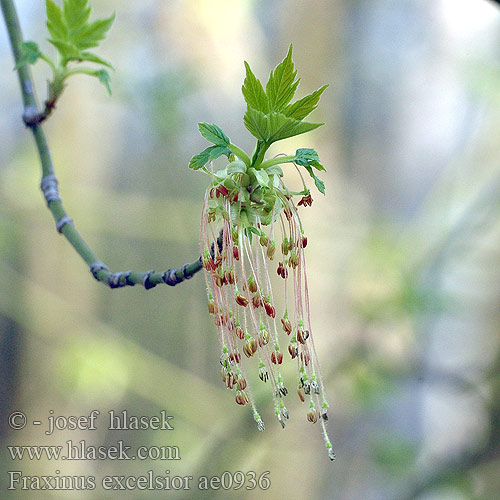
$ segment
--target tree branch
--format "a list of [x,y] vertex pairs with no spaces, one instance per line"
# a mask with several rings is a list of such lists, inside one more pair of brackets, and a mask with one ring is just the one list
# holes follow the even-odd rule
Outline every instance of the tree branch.
[[[87,264],[95,279],[113,288],[142,284],[146,290],[163,283],[173,286],[189,278],[202,269],[201,257],[191,263],[160,273],[152,271],[145,272],[127,271],[111,273],[106,265],[102,263],[75,228],[73,222],[64,209],[58,190],[58,182],[55,174],[48,144],[40,122],[48,115],[44,111],[40,112],[35,93],[33,81],[28,64],[23,64],[17,70],[23,103],[23,121],[32,131],[36,144],[42,168],[41,188],[47,203],[48,207],[54,218],[57,231],[65,236],[68,241]],[[0,4],[7,29],[16,66],[21,58],[21,46],[23,39],[18,17],[13,0],[0,0]]]

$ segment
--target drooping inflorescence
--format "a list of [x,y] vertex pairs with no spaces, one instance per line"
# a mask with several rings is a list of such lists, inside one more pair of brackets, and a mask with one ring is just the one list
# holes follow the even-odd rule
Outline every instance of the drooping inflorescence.
[[[230,141],[223,131],[214,124],[200,123],[200,133],[214,145],[191,159],[191,167],[205,171],[211,178],[203,206],[201,225],[201,251],[207,286],[209,311],[217,328],[221,349],[220,363],[222,380],[228,389],[232,390],[237,404],[250,406],[259,430],[265,430],[248,382],[248,371],[255,370],[262,382],[268,384],[271,390],[276,416],[283,428],[290,416],[285,401],[294,392],[306,407],[306,417],[309,422],[320,422],[329,456],[333,461],[334,455],[325,426],[328,419],[328,405],[312,334],[304,248],[308,242],[298,212],[298,206],[311,206],[313,199],[303,180],[303,191],[290,191],[284,183],[280,164],[289,163],[304,167],[313,178],[318,189],[324,194],[324,184],[314,174],[313,169],[324,170],[314,149],[298,149],[294,156],[280,156],[264,162],[265,153],[271,144],[277,140],[306,132],[320,125],[302,121],[315,108],[325,87],[290,105],[298,83],[289,48],[288,56],[271,74],[265,91],[248,66],[243,92],[248,105],[245,121],[247,128],[259,139],[252,159]],[[285,380],[282,368],[288,361],[296,366],[295,380]],[[225,168],[215,171],[213,161],[224,154],[229,161]],[[271,288],[277,274],[282,285],[279,290]],[[296,195],[300,197],[297,206],[294,201]]]

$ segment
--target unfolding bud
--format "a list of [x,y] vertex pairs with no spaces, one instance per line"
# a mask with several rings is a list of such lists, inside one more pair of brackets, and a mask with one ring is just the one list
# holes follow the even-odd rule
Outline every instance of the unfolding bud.
[[270,241],[267,247],[267,257],[271,260],[273,260],[274,256],[275,250],[276,245],[274,241]]
[[264,366],[265,365],[261,365],[259,368],[259,377],[263,382],[267,382],[268,378],[269,380],[269,375],[267,371]]
[[275,364],[281,364],[283,360],[283,355],[281,352],[277,351],[273,351],[271,354],[271,361]]
[[208,303],[208,310],[210,314],[215,314],[216,310],[215,304],[213,300],[209,300]]
[[327,408],[323,407],[320,412],[321,417],[324,421],[328,421],[328,415]]
[[305,344],[309,336],[309,331],[300,326],[297,331],[297,339],[301,344]]
[[284,317],[280,319],[283,327],[283,329],[287,335],[290,335],[292,328],[290,320],[287,318]]
[[299,259],[295,251],[292,251],[292,252],[288,260],[288,265],[294,269],[296,269],[297,268],[299,263]]
[[249,403],[249,399],[247,395],[244,391],[238,391],[235,398],[236,403],[240,405],[245,405],[245,404]]
[[303,382],[302,380],[303,386],[303,388],[306,395],[310,395],[311,391],[311,387],[310,382],[309,380],[304,380]]
[[260,245],[263,247],[265,247],[268,245],[269,239],[264,233],[261,233],[260,237],[259,238]]
[[268,344],[269,340],[269,332],[265,329],[261,329],[258,335],[258,338],[259,346],[262,347]]
[[316,423],[318,419],[318,413],[316,409],[314,408],[310,408],[309,412],[307,414],[307,420],[312,423]]
[[312,380],[311,383],[311,388],[312,392],[316,394],[320,394],[320,389],[318,383],[317,384],[316,380]]
[[288,346],[288,350],[290,355],[292,359],[295,359],[297,357],[298,353],[298,348],[296,344],[290,343]]
[[235,300],[237,304],[243,307],[245,307],[247,306],[249,302],[247,298],[239,294],[237,294]]
[[258,345],[255,339],[251,337],[250,337],[245,344],[243,348],[243,350],[244,354],[248,357],[250,357],[256,352]]
[[248,288],[251,293],[253,293],[257,292],[258,286],[257,288],[257,283],[256,283],[254,278],[253,275],[250,275],[250,276],[247,281],[248,281]]
[[276,396],[279,397],[283,397],[287,395],[288,394],[288,390],[284,385],[284,384],[281,380],[277,383],[277,387]]

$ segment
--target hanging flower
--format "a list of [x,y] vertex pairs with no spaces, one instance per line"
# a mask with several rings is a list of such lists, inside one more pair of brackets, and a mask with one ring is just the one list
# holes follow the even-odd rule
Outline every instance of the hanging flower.
[[[294,385],[300,402],[308,401],[308,408],[303,412],[310,423],[320,422],[329,456],[335,458],[325,427],[328,405],[312,335],[305,256],[307,241],[297,208],[312,206],[312,197],[302,178],[303,190],[299,192],[290,191],[283,181],[284,173],[279,165],[287,163],[304,167],[313,178],[318,189],[324,194],[324,184],[315,175],[313,169],[324,170],[314,149],[298,149],[294,156],[281,156],[265,161],[265,153],[270,144],[278,140],[309,131],[320,125],[302,121],[316,106],[325,87],[290,105],[298,83],[289,47],[288,56],[271,74],[265,91],[248,66],[243,92],[248,106],[244,124],[258,140],[252,159],[230,141],[223,131],[214,124],[199,123],[200,134],[214,144],[191,160],[190,168],[201,169],[211,177],[211,183],[206,192],[201,221],[201,251],[208,292],[208,308],[218,332],[221,349],[221,375],[225,386],[233,392],[236,404],[250,407],[259,430],[265,429],[248,381],[248,374],[254,370],[262,382],[269,384],[276,417],[284,428],[290,415],[284,401]],[[285,363],[293,363],[296,368],[296,381],[286,381],[281,371]],[[215,170],[212,161],[223,154],[230,160],[224,169]],[[275,272],[281,277],[279,290],[273,289],[271,277]],[[300,197],[297,205],[293,199]]]

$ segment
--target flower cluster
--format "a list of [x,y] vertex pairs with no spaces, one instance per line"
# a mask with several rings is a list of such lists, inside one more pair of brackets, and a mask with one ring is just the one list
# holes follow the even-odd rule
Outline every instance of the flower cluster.
[[[295,102],[291,102],[299,84],[290,46],[287,56],[270,74],[265,89],[245,62],[246,76],[242,90],[247,106],[243,123],[258,141],[251,159],[215,124],[199,123],[200,134],[213,144],[191,159],[190,168],[205,172],[212,179],[204,200],[201,227],[201,251],[208,292],[208,307],[218,331],[221,348],[220,364],[223,383],[233,392],[237,405],[250,405],[259,429],[265,430],[248,382],[247,370],[252,370],[252,361],[261,381],[270,385],[276,416],[283,428],[290,416],[285,402],[290,392],[297,392],[298,398],[307,406],[306,419],[313,423],[320,422],[329,456],[333,461],[334,455],[326,430],[328,405],[312,335],[304,249],[308,243],[296,208],[312,206],[313,198],[302,177],[300,166],[312,177],[318,190],[324,194],[326,188],[315,172],[325,170],[316,151],[308,148],[297,149],[293,156],[280,155],[265,161],[266,150],[276,141],[308,132],[323,124],[303,121],[316,108],[325,86]],[[284,185],[282,164],[295,165],[302,179],[303,189],[298,192],[291,191]],[[282,368],[286,358],[296,366],[296,382],[285,381]],[[273,293],[274,269],[282,281],[282,296]],[[214,161],[225,155],[230,162],[221,170],[214,170]],[[296,206],[293,200],[294,196],[301,196]]]
[[[264,424],[258,411],[248,383],[247,370],[256,369],[261,381],[270,385],[277,419],[283,428],[290,415],[285,403],[288,392],[296,392],[300,401],[307,405],[307,421],[314,423],[320,421],[329,455],[333,457],[332,447],[325,428],[328,405],[312,335],[304,249],[307,243],[296,206],[284,186],[274,191],[275,200],[266,206],[254,200],[251,183],[243,189],[248,193],[242,195],[241,187],[233,181],[225,181],[231,188],[217,182],[207,190],[202,214],[201,237],[202,258],[208,289],[208,308],[217,328],[221,347],[221,378],[227,388],[233,391],[236,403],[250,406],[259,429],[264,431]],[[283,281],[283,310],[277,311],[276,297],[273,293],[271,274],[275,271]],[[296,365],[296,382],[285,381],[281,368],[286,359]],[[311,205],[311,194],[301,197],[299,205]],[[244,367],[246,358],[255,358],[254,368]],[[268,217],[271,212],[271,222],[266,227],[260,216]]]

